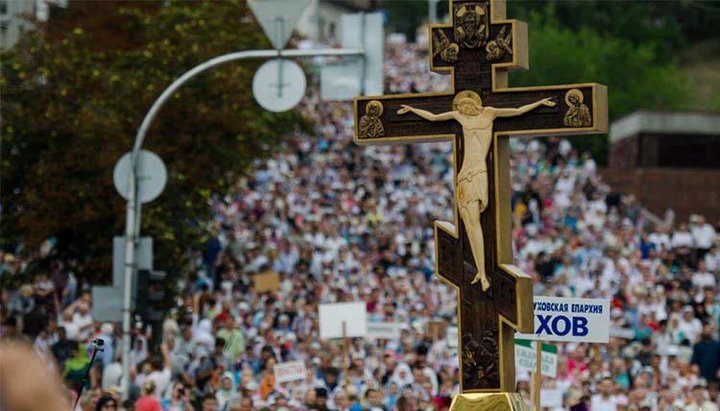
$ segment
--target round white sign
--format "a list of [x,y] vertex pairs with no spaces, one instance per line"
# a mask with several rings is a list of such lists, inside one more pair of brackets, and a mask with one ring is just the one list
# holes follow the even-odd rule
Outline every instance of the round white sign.
[[[146,150],[141,150],[138,156],[137,173],[138,188],[137,193],[137,201],[142,204],[147,203],[157,198],[163,191],[167,181],[167,169],[162,159],[154,153]],[[131,153],[127,152],[115,165],[113,176],[114,184],[116,189],[121,196],[127,200],[129,196],[129,177],[131,157]]]
[[305,94],[306,84],[306,80],[304,72],[298,64],[290,60],[282,59],[274,59],[263,64],[256,73],[253,80],[253,95],[258,104],[268,111],[279,112],[290,110],[299,103]]

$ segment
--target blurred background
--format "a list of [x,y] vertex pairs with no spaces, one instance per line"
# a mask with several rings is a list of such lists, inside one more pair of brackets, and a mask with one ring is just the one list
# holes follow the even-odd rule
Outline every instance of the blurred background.
[[[232,388],[251,399],[265,379],[267,345],[278,360],[305,359],[321,395],[339,404],[350,399],[333,399],[333,375],[356,385],[355,401],[366,407],[368,386],[380,391],[384,408],[394,410],[416,368],[432,368],[433,377],[416,376],[413,401],[442,410],[455,387],[454,353],[449,358],[422,326],[431,319],[455,323],[454,293],[433,277],[432,220],[452,218],[452,159],[448,147],[438,143],[412,147],[363,148],[353,145],[351,103],[321,101],[319,67],[328,60],[303,60],[309,88],[299,108],[283,113],[268,113],[253,100],[250,83],[261,61],[226,64],[195,78],[172,97],[151,127],[146,147],[161,156],[168,166],[168,184],[160,198],[143,208],[142,234],[153,238],[154,267],[166,273],[156,310],[175,321],[166,327],[139,314],[132,341],[140,341],[133,372],[144,376],[163,369],[161,340],[183,366],[172,370],[173,381],[185,386],[197,406],[221,390],[225,371],[232,372]],[[716,237],[720,219],[720,4],[712,1],[508,1],[506,16],[529,23],[530,70],[510,73],[510,86],[599,82],[609,87],[610,134],[563,139],[518,140],[513,143],[513,233],[517,264],[532,275],[538,294],[613,298],[615,327],[632,330],[606,346],[561,347],[561,353],[581,352],[564,364],[565,403],[612,392],[619,408],[651,401],[656,410],[663,396],[677,387],[682,393],[662,404],[690,404],[697,382],[717,400],[717,363],[706,370],[692,353],[708,324],[715,339],[720,319],[716,285],[720,259]],[[0,310],[4,333],[23,334],[53,358],[68,381],[78,385],[77,372],[86,362],[82,348],[58,352],[58,326],[78,327],[71,340],[79,343],[100,334],[115,342],[120,330],[115,322],[93,317],[104,302],[92,300],[92,287],[113,284],[113,237],[123,233],[125,203],[112,186],[114,163],[131,148],[137,128],[154,100],[179,74],[208,59],[232,51],[272,48],[245,1],[146,1],[0,0],[0,205]],[[448,78],[428,71],[428,22],[447,22],[447,0],[311,0],[287,48],[337,47],[342,13],[381,11],[385,27],[385,93],[447,90]],[[403,338],[370,347],[354,341],[355,375],[344,375],[326,354],[337,348],[317,339],[317,303],[364,300],[375,319],[403,323]],[[199,337],[183,335],[193,314],[212,322],[211,339],[242,338],[221,369],[199,362],[198,353],[181,358],[178,347]],[[118,385],[103,382],[106,368],[118,360],[110,353],[90,381],[94,407],[102,389]],[[279,274],[279,289],[257,293],[253,276],[268,271]],[[179,401],[177,391],[168,384],[158,398]],[[287,388],[283,395],[299,404],[309,400]],[[135,397],[142,398],[144,377],[134,381]],[[655,336],[673,334],[661,351]],[[213,376],[207,389],[202,368],[209,367]],[[270,404],[264,392],[253,407]],[[430,351],[431,365],[416,362]],[[384,363],[385,353],[397,359],[397,364]],[[685,354],[684,366],[672,363]],[[688,307],[693,318],[681,317]]]

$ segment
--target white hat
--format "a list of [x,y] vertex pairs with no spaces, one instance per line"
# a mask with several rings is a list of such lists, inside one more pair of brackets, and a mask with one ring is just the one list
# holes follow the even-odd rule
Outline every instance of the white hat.
[[110,323],[103,323],[101,326],[101,333],[105,335],[112,335],[114,331],[114,328],[112,324]]

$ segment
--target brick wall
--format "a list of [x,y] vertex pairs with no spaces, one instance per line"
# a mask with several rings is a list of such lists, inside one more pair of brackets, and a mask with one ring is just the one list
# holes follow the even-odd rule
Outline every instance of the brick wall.
[[638,199],[641,205],[662,218],[667,208],[672,208],[677,216],[675,221],[687,221],[690,214],[697,213],[705,215],[709,222],[714,223],[720,220],[720,170],[711,171],[707,170],[670,168],[648,168],[624,169],[607,168],[599,170],[603,178],[611,187],[614,191],[634,194]]
[[639,140],[638,136],[633,136],[613,143],[610,148],[609,165],[612,168],[620,168],[624,169],[637,167],[638,163],[639,145]]

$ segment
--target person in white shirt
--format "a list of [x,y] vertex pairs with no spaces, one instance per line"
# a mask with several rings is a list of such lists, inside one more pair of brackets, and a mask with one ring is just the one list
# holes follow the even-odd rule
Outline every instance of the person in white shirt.
[[73,318],[72,322],[80,329],[78,336],[80,341],[83,341],[89,338],[93,330],[93,324],[94,326],[92,315],[90,312],[90,307],[86,303],[82,303],[78,305],[78,311],[73,314]]
[[698,268],[696,272],[692,275],[692,282],[694,286],[700,289],[707,287],[715,287],[717,283],[715,275],[707,270],[707,267],[704,260],[700,260],[698,263]]
[[688,228],[687,224],[682,223],[678,225],[678,229],[673,233],[671,241],[671,245],[674,249],[683,248],[693,248],[694,240],[692,235]]
[[614,384],[611,378],[605,377],[597,386],[598,394],[592,396],[590,409],[593,411],[616,411],[618,404],[618,397],[612,394]]
[[83,301],[79,299],[67,307],[63,312],[62,317],[58,322],[59,325],[65,328],[66,332],[67,338],[74,341],[83,341],[87,339],[92,331],[94,323],[93,324],[92,316],[89,311],[89,306]]
[[687,224],[681,223],[673,234],[671,241],[671,245],[676,256],[681,260],[685,260],[688,264],[693,255],[694,238],[688,228]]
[[706,265],[708,271],[715,273],[720,272],[720,247],[715,245],[709,249],[709,253],[705,254],[704,261]]
[[704,387],[700,385],[696,385],[693,389],[691,398],[688,398],[688,403],[684,409],[687,411],[718,411],[718,406],[710,400],[707,391]]
[[694,247],[696,251],[698,259],[703,259],[715,242],[716,236],[715,230],[711,225],[706,223],[704,217],[700,215],[691,216],[691,223],[690,228],[694,242]]
[[160,401],[170,385],[172,375],[171,374],[171,361],[169,349],[165,341],[161,345],[162,358],[157,357],[150,359],[150,365],[152,370],[147,376],[146,380],[150,380],[154,381],[156,389],[155,394]]
[[654,232],[648,235],[648,240],[650,243],[655,245],[656,250],[669,249],[671,248],[671,243],[670,238],[667,227],[663,226],[657,226]]
[[113,387],[119,387],[121,384],[122,370],[122,366],[120,360],[120,351],[118,351],[118,354],[113,362],[104,366],[102,373],[101,380],[101,386],[103,390],[107,390]]
[[695,318],[693,309],[689,306],[685,306],[682,312],[682,316],[678,324],[678,329],[684,337],[692,344],[696,343],[702,331],[702,325],[701,321],[697,318]]

